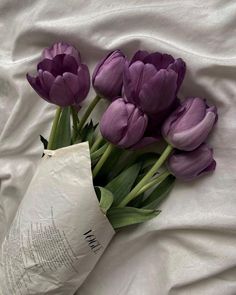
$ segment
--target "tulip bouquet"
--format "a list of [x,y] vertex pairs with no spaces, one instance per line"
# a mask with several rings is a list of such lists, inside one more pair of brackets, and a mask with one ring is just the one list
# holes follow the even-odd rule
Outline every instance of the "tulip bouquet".
[[[205,142],[217,119],[217,110],[215,106],[209,106],[204,98],[192,97],[181,100],[177,96],[185,75],[186,67],[185,63],[181,58],[175,59],[170,55],[157,52],[151,54],[146,51],[137,51],[130,60],[119,50],[113,51],[97,64],[92,76],[92,85],[96,93],[95,97],[83,112],[83,103],[90,89],[90,77],[88,67],[82,63],[80,53],[71,45],[60,42],[43,51],[41,60],[37,67],[36,77],[27,74],[27,80],[40,97],[57,106],[56,112],[48,141],[41,136],[45,149],[44,156],[31,186],[27,194],[26,200],[20,208],[24,212],[32,212],[32,206],[50,203],[54,227],[67,225],[65,232],[71,230],[70,239],[66,238],[72,253],[66,258],[60,253],[50,256],[51,260],[64,258],[64,262],[60,264],[60,274],[53,275],[46,262],[47,257],[37,253],[41,258],[32,259],[34,267],[37,263],[45,265],[37,274],[38,283],[24,283],[31,292],[22,294],[39,294],[34,291],[45,283],[46,294],[71,294],[80,286],[95,264],[116,231],[130,225],[144,222],[160,214],[158,207],[173,187],[176,178],[187,182],[215,169],[216,163],[213,157],[213,150]],[[88,118],[101,99],[106,99],[109,104],[98,124]],[[50,275],[50,280],[39,277],[47,271]],[[42,217],[48,218],[40,211],[38,223],[42,224]],[[72,269],[67,276],[62,266],[68,270],[68,263]],[[55,238],[54,247],[63,242]],[[28,238],[28,245],[33,244],[34,238]],[[5,243],[9,245],[11,232]],[[37,224],[37,232],[43,233],[42,225],[40,231]],[[85,212],[90,212],[93,217],[89,218]],[[77,266],[84,270],[78,274]],[[88,197],[96,193],[96,199]],[[91,250],[95,256],[90,260]],[[77,260],[81,255],[85,260]],[[34,244],[33,250],[37,252],[37,248]],[[55,210],[57,204],[61,210]],[[53,229],[49,237],[53,238]],[[80,247],[83,254],[77,251]],[[24,203],[28,209],[24,211]]]

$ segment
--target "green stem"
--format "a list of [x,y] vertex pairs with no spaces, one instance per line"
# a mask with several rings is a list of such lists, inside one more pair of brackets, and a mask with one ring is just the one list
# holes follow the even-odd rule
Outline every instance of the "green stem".
[[136,197],[141,194],[143,193],[152,187],[158,184],[166,179],[170,174],[170,173],[168,170],[164,172],[157,177],[152,180],[142,187],[143,188],[139,190],[135,197]]
[[91,148],[90,151],[91,154],[96,151],[98,147],[99,147],[103,140],[103,137],[99,134],[97,138]]
[[87,109],[83,115],[79,123],[78,127],[78,131],[79,133],[82,129],[89,116],[99,101],[100,101],[101,97],[98,95],[97,94],[93,100],[92,100]]
[[71,112],[73,123],[73,129],[72,142],[74,143],[76,140],[78,133],[78,124],[79,122],[77,112],[73,106],[71,106]]
[[93,178],[95,178],[98,173],[109,156],[111,152],[113,149],[113,145],[111,144],[109,144],[106,149],[104,153],[96,165],[93,171]]
[[59,106],[56,111],[51,130],[48,143],[47,149],[52,150],[53,148],[54,143],[55,139],[56,132],[58,124],[62,110],[61,106],[60,108]]
[[168,145],[163,152],[159,158],[153,166],[149,171],[141,180],[130,192],[122,201],[119,205],[118,207],[124,207],[132,200],[136,197],[136,195],[149,181],[162,165],[168,157],[172,151],[173,149],[174,148],[170,145]]
[[108,145],[108,143],[105,144],[97,150],[95,152],[91,153],[91,161],[93,161],[97,159],[99,157],[104,153]]

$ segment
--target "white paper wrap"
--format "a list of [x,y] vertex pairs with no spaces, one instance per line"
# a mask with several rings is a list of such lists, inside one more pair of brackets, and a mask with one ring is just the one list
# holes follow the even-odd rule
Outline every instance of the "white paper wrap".
[[92,270],[115,233],[107,218],[102,213],[93,187],[89,149],[87,142],[53,151],[46,151],[31,182],[8,233],[2,245],[1,258],[1,279],[0,286],[2,295],[58,294],[69,295],[74,293]]

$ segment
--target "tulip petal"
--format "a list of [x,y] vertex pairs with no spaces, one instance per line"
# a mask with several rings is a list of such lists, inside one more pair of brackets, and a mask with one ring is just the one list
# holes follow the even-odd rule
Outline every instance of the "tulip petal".
[[211,172],[215,170],[216,166],[216,162],[214,159],[209,166],[204,169],[200,174],[199,172],[199,175],[205,173]]
[[[78,69],[78,64],[74,57],[69,55],[64,55],[63,58],[63,62],[62,60],[63,66],[62,65],[63,69],[63,72],[70,72],[74,74],[76,74]],[[56,59],[60,56],[56,56],[54,59],[56,62]]]
[[134,63],[127,69],[127,66],[125,70],[124,87],[124,92],[128,102],[135,103],[136,105],[140,105],[139,98],[140,91],[145,83],[148,83],[153,76],[157,73],[155,68],[152,64],[148,64],[144,65],[142,62],[138,61]]
[[55,77],[59,75],[61,75],[65,72],[70,72],[75,74],[77,73],[78,65],[74,57],[67,55],[59,54],[61,55],[57,55],[51,60],[49,59],[45,59],[41,61],[38,65],[38,70],[48,71],[48,72],[52,73]]
[[184,61],[180,58],[176,59],[173,63],[168,66],[168,69],[171,69],[175,71],[178,75],[177,84],[177,88],[176,92],[178,91],[184,79],[186,71],[186,65]]
[[68,87],[62,76],[58,76],[55,80],[50,90],[50,92],[49,94],[51,102],[62,107],[69,106],[75,103],[74,98],[72,91],[68,88]]
[[134,63],[128,68],[128,65],[126,64],[124,72],[124,92],[125,96],[129,102],[134,103],[139,106],[139,97],[140,91],[145,83],[146,83],[156,74],[156,70],[155,68],[152,64],[148,64],[144,65],[141,61],[137,61]]
[[130,65],[135,62],[138,61],[143,61],[145,57],[149,55],[150,54],[146,51],[140,50],[136,52],[132,58],[129,64]]
[[76,48],[69,44],[63,43],[64,44],[64,48],[63,50],[64,54],[72,56],[76,61],[78,65],[79,64],[81,63],[81,57],[79,52]]
[[49,59],[45,59],[40,62],[37,67],[38,71],[40,70],[49,72],[55,77],[62,74],[63,72],[62,62],[63,60],[63,55],[59,55],[57,56],[51,60]]
[[176,176],[179,179],[185,180],[185,181],[194,179],[204,173],[212,171],[215,169],[216,162],[213,158],[213,153],[212,149],[207,146],[206,144],[202,144],[196,149],[194,151],[186,152],[175,151],[173,155],[172,154],[167,163],[168,168],[172,174]]
[[54,64],[53,60],[45,58],[46,59],[44,59],[38,64],[37,69],[37,70],[48,71],[48,72],[52,72],[53,66],[54,68]]
[[130,117],[129,116],[128,125],[126,131],[122,138],[119,142],[119,146],[124,148],[128,148],[132,146],[140,140],[143,136],[147,126],[148,120],[147,116],[141,112],[138,108],[135,108],[132,113]]
[[26,78],[27,76],[27,79],[31,86],[36,92],[38,95],[47,101],[50,102],[48,94],[42,86],[42,85],[40,81],[39,77],[34,77],[30,76],[27,72]]
[[172,135],[171,141],[173,145],[179,149],[187,151],[190,151],[195,149],[203,142],[204,142],[211,130],[215,123],[215,119],[216,117],[215,113],[211,112],[208,112],[205,117],[200,123],[193,127],[184,131],[179,132]]
[[47,48],[44,49],[42,55],[42,59],[53,59],[56,55],[67,54],[65,55],[70,55],[74,57],[78,64],[81,62],[80,54],[76,48],[69,44],[64,42],[56,42],[58,43],[54,43],[51,47]]
[[154,77],[150,79],[150,81],[143,85],[139,95],[140,101],[140,106],[143,112],[150,114],[155,114],[165,109],[170,106],[173,102],[175,98],[176,87],[177,75],[174,71],[170,70],[160,70]]
[[167,138],[170,132],[172,127],[179,117],[180,116],[185,113],[185,108],[184,106],[180,106],[172,113],[171,114],[165,121],[162,127],[162,134],[164,138]]
[[156,70],[165,69],[167,69],[169,65],[173,63],[175,60],[171,55],[167,54],[162,54],[158,52],[157,52],[150,54],[143,59],[143,61],[145,64],[148,63],[153,64],[156,68]]
[[74,96],[74,97],[78,96],[80,80],[79,80],[78,76],[72,73],[66,72],[67,73],[63,73],[63,78],[65,82],[65,83],[69,89],[70,89]]
[[106,63],[108,61],[110,62],[113,58],[113,57],[118,55],[124,57],[124,54],[119,50],[114,50],[116,51],[109,52],[102,60],[97,63],[93,72],[92,79],[92,83],[94,83],[96,77],[102,65]]
[[128,115],[126,107],[126,104],[122,98],[120,98],[111,103],[103,115],[100,121],[100,130],[103,137],[114,144],[117,144],[121,139],[126,128],[127,128],[128,120],[127,122]]
[[42,60],[45,59],[52,59],[53,58],[52,49],[51,51],[52,47],[49,48],[45,48],[42,53]]
[[98,93],[106,98],[112,99],[115,97],[120,96],[121,92],[122,84],[122,80],[124,65],[124,58],[125,57],[121,56],[120,57],[116,57],[110,60],[110,63],[106,60],[102,66],[101,64],[101,66],[97,72],[93,82],[93,85],[95,89]]
[[44,71],[40,70],[39,69],[38,74],[41,84],[47,93],[49,93],[51,87],[55,79],[55,78],[52,74],[47,71]]
[[184,113],[180,116],[178,118],[173,125],[174,129],[175,127],[175,132],[179,132],[191,128],[203,120],[205,116],[206,112],[206,105],[205,100],[197,97],[195,98],[188,98],[184,101],[182,105],[185,109]]
[[90,77],[89,70],[86,64],[81,64],[78,70],[77,74],[79,82],[79,86],[77,102],[78,103],[84,100],[86,97],[89,91],[90,87]]
[[140,77],[139,88],[137,92],[140,93],[140,89],[142,89],[143,85],[146,85],[144,84],[149,83],[150,79],[152,79],[157,73],[157,71],[154,65],[150,64],[145,64],[143,70],[142,77]]
[[124,96],[129,102],[134,103],[135,103],[134,95],[133,90],[131,76],[129,70],[129,63],[127,62],[125,62],[123,76],[123,94]]
[[109,58],[109,56],[113,54],[114,51],[110,52],[102,59],[102,60],[97,63],[93,72],[92,77],[92,82],[94,85],[95,79],[96,77],[98,72],[100,69],[100,68],[104,63],[107,58]]

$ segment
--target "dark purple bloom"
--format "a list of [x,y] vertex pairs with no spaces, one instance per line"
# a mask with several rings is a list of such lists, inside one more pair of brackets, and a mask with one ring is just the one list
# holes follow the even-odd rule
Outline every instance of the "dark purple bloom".
[[181,150],[190,151],[196,149],[199,145],[205,141],[208,135],[212,129],[217,119],[217,110],[215,106],[209,107],[204,99],[198,98],[188,98],[167,118],[162,127],[162,132],[163,136],[169,144],[176,148]]
[[142,109],[142,111],[150,115],[154,115],[158,116],[158,114],[162,113],[172,105],[176,97],[176,94],[184,78],[186,69],[184,61],[181,59],[176,60],[170,55],[157,52],[150,54],[145,51],[138,51],[132,58],[130,63],[125,63],[124,78],[124,94],[128,102],[133,103]]
[[212,148],[210,148],[205,144],[203,144],[193,151],[187,152],[175,151],[170,157],[167,163],[168,168],[171,173],[177,178],[186,181],[191,180],[205,173],[214,171],[216,166],[216,162],[213,158],[213,152]]
[[123,53],[119,50],[114,50],[116,51],[111,52],[101,61],[97,65],[93,73],[92,80],[93,86],[96,92],[101,96],[112,101],[113,100],[121,95],[121,91],[123,83],[123,73],[125,61],[125,57]]
[[134,105],[126,102],[123,98],[119,98],[110,104],[110,105],[103,115],[100,124],[100,129],[101,133],[105,139],[117,146],[124,148],[128,148],[132,146],[138,142],[143,136],[147,125],[148,120],[147,116]]
[[37,73],[36,78],[27,74],[28,81],[32,87],[42,98],[51,103],[64,107],[72,105],[79,105],[87,96],[90,86],[90,79],[88,67],[84,64],[81,63],[80,54],[72,45],[60,42],[54,44],[52,47],[44,49],[41,62],[40,61],[37,67]]

